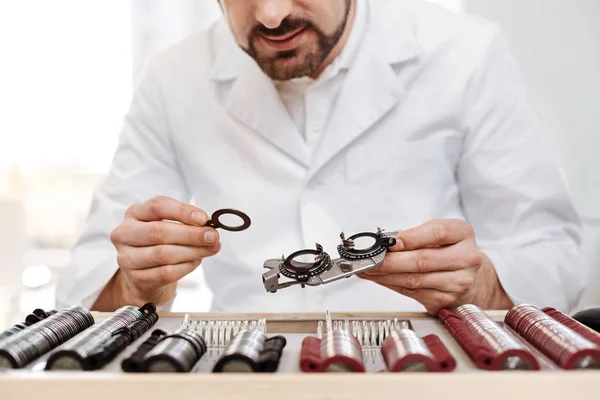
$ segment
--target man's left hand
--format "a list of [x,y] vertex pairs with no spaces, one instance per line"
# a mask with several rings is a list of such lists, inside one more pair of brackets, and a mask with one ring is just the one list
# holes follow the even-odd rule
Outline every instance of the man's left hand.
[[465,221],[453,220],[435,220],[405,231],[401,231],[396,237],[397,244],[388,252],[382,265],[358,276],[363,279],[370,280],[406,296],[413,298],[425,306],[429,314],[436,315],[441,309],[454,307],[464,304],[474,304],[487,309],[509,309],[512,303],[502,288],[491,261],[478,249],[473,228]]

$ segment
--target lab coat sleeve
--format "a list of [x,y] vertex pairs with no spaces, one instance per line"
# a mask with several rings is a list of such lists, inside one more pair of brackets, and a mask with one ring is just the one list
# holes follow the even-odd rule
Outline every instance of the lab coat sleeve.
[[90,308],[100,292],[117,270],[116,251],[110,240],[110,232],[122,222],[125,211],[131,204],[158,195],[168,196],[183,201],[189,201],[189,194],[179,170],[171,141],[163,94],[161,66],[158,61],[149,64],[142,80],[134,94],[130,108],[126,115],[116,151],[109,172],[95,192],[87,220],[82,234],[74,247],[70,261],[60,276],[56,292],[56,306],[62,308],[77,304]]
[[580,253],[581,226],[560,171],[541,133],[527,98],[524,82],[502,31],[497,29],[486,45],[479,62],[472,72],[464,100],[464,119],[466,134],[462,156],[457,172],[463,203],[467,218],[474,228],[479,247],[493,262],[500,281],[508,295],[515,304],[527,303],[539,306],[552,306],[568,312],[575,306],[585,287],[587,268]]

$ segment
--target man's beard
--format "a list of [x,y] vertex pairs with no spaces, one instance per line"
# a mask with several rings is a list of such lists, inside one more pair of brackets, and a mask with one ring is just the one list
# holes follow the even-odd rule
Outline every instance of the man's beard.
[[[272,79],[282,81],[300,77],[313,75],[339,41],[346,27],[350,9],[351,0],[346,0],[344,18],[332,35],[325,34],[308,20],[286,18],[276,29],[268,29],[261,24],[255,27],[249,34],[249,49],[243,48],[257,63],[263,72]],[[254,39],[257,34],[262,34],[274,36],[283,35],[293,31],[303,26],[307,29],[312,29],[318,36],[316,46],[312,46],[303,52],[298,49],[277,52],[275,56],[269,57],[264,57],[259,54],[254,43]],[[295,58],[295,61],[290,61]]]

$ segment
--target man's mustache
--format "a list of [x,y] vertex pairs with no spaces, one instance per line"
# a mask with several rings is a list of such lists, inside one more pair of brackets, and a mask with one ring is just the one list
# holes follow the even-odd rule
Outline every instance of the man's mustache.
[[284,35],[295,30],[301,27],[307,26],[311,26],[312,24],[309,20],[303,19],[291,19],[286,18],[282,22],[277,28],[270,29],[261,24],[259,24],[253,28],[250,34],[250,39],[259,34],[269,36],[277,36]]

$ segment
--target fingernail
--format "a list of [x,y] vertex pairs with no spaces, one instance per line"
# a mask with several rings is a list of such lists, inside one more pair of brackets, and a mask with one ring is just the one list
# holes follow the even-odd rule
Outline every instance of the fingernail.
[[201,212],[195,212],[193,213],[192,214],[192,221],[197,224],[199,225],[203,225],[206,223],[207,219],[207,217],[205,213]]
[[218,234],[214,231],[209,231],[205,233],[204,237],[205,241],[205,244],[213,244],[217,242],[218,238]]
[[394,249],[398,251],[402,251],[404,248],[404,244],[402,240],[397,238],[396,239],[396,243],[393,247]]
[[378,267],[362,272],[366,275],[376,275],[377,273]]

